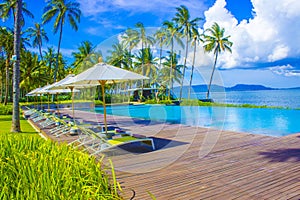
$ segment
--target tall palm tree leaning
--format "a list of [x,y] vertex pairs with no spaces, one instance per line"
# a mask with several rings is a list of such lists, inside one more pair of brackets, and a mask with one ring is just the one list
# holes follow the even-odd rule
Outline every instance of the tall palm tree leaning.
[[80,22],[80,18],[81,12],[79,8],[80,4],[71,0],[51,0],[50,2],[49,0],[47,5],[44,9],[44,13],[42,16],[43,22],[41,23],[45,24],[48,23],[51,19],[55,18],[54,27],[53,25],[54,31],[56,34],[59,30],[59,38],[56,59],[56,64],[54,74],[54,82],[56,82],[57,73],[58,69],[59,61],[60,49],[62,37],[63,30],[63,26],[64,26],[66,21],[68,20],[72,28],[76,31],[78,30],[78,25],[76,24]]
[[162,23],[166,30],[166,36],[164,41],[162,42],[169,46],[171,45],[170,54],[170,69],[169,78],[170,76],[169,83],[168,98],[170,101],[171,91],[171,90],[173,86],[173,71],[174,65],[172,57],[174,56],[174,41],[181,47],[183,47],[184,46],[180,38],[181,38],[181,33],[178,32],[178,29],[175,23],[171,21],[166,21]]
[[201,38],[199,33],[198,30],[193,30],[192,33],[193,42],[192,40],[192,46],[194,46],[193,56],[191,72],[189,87],[188,94],[188,99],[190,99],[192,84],[194,69],[195,63],[196,53],[198,42],[203,42],[202,38]]
[[34,47],[38,47],[39,49],[40,56],[43,61],[42,49],[41,51],[43,41],[44,39],[47,43],[49,40],[45,31],[41,25],[42,24],[36,23],[35,23],[34,27],[29,27],[27,30],[27,31],[29,34],[29,36],[33,38],[32,46]]
[[180,95],[179,99],[181,100],[182,96],[183,83],[185,74],[186,65],[188,53],[188,49],[189,41],[191,37],[192,31],[196,31],[198,27],[197,22],[203,19],[199,18],[197,18],[190,20],[190,15],[189,11],[185,6],[181,5],[181,6],[176,8],[177,12],[174,17],[173,20],[178,26],[178,31],[180,31],[181,32],[183,37],[186,37],[185,50],[186,50],[185,53],[183,70],[183,74],[181,82],[180,91]]
[[[141,52],[144,53],[144,48],[148,48],[149,46],[154,44],[155,40],[153,37],[149,36],[146,35],[146,31],[144,26],[143,23],[139,22],[134,26],[139,29],[138,36],[138,41],[141,42]],[[144,71],[144,57],[142,54],[142,64],[141,66],[142,70],[142,74],[143,76],[145,72]],[[142,80],[141,79],[142,83],[141,96],[143,96],[144,81]]]
[[230,36],[224,36],[225,30],[226,29],[222,28],[215,22],[212,26],[212,27],[205,30],[205,32],[208,32],[208,35],[204,35],[204,42],[205,42],[203,47],[206,52],[211,52],[213,51],[215,56],[213,68],[208,87],[206,98],[209,99],[210,91],[210,89],[214,73],[216,66],[217,61],[219,53],[227,51],[232,52],[231,48],[233,44],[231,41],[229,41]]
[[130,28],[128,28],[122,36],[122,42],[125,47],[127,47],[128,55],[128,67],[131,71],[133,67],[132,64],[132,56],[133,58],[132,51],[134,47],[136,47],[138,43],[139,35],[138,31]]
[[20,122],[19,103],[20,87],[19,89],[20,77],[20,50],[21,32],[22,12],[22,0],[17,0],[16,5],[14,27],[14,55],[16,56],[16,60],[14,61],[13,70],[13,108],[12,121],[11,132],[21,132]]

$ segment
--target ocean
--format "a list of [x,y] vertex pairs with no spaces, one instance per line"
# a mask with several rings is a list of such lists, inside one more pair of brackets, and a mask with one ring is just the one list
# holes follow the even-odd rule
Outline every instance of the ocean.
[[[300,108],[300,90],[296,89],[285,89],[281,90],[268,90],[246,91],[239,91],[217,92],[211,92],[211,97],[215,102],[233,104],[245,104],[262,105],[273,106],[286,107],[295,109],[296,108]],[[205,99],[206,93],[204,92],[197,93],[192,93],[191,98]],[[184,93],[184,98],[187,98],[187,93]]]

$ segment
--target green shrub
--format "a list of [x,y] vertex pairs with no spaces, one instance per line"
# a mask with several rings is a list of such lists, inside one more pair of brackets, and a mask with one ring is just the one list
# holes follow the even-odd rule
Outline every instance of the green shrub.
[[113,167],[109,168],[101,165],[101,162],[96,163],[95,158],[76,150],[71,147],[64,144],[59,145],[50,141],[46,141],[38,136],[32,135],[28,136],[17,134],[0,134],[0,185],[1,189],[0,194],[0,199],[91,199],[122,199],[119,194],[121,190],[119,185],[116,181],[114,173]]
[[5,105],[0,104],[0,115],[11,115],[12,113],[12,105],[11,104]]

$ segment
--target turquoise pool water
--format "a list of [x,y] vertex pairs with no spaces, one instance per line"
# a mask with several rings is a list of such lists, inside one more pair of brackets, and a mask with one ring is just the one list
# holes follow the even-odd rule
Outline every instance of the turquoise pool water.
[[[295,133],[300,132],[300,110],[286,109],[269,109],[247,108],[214,107],[177,106],[151,105],[128,105],[124,106],[107,106],[107,113],[110,114],[122,116],[129,116],[135,118],[141,118],[156,121],[171,123],[177,123],[201,127],[211,127],[219,129],[241,132],[245,132],[257,134],[261,134],[273,136],[284,136]],[[103,113],[103,107],[96,107],[95,111],[99,113]]]

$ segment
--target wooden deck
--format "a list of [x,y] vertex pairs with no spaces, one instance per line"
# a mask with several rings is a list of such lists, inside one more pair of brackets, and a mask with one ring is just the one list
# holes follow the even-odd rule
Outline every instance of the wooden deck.
[[[116,149],[106,157],[112,159],[116,169],[118,180],[124,188],[124,196],[128,199],[135,193],[134,199],[141,200],[151,199],[147,191],[152,193],[158,200],[175,199],[244,199],[295,199],[300,199],[300,133],[278,138],[267,136],[191,127],[182,125],[157,123],[124,117],[109,116],[108,121],[128,130],[133,133],[142,134],[154,138],[158,150],[144,153],[133,153],[120,149]],[[76,111],[76,116],[83,119],[94,120],[101,120],[101,116],[79,111]]]

